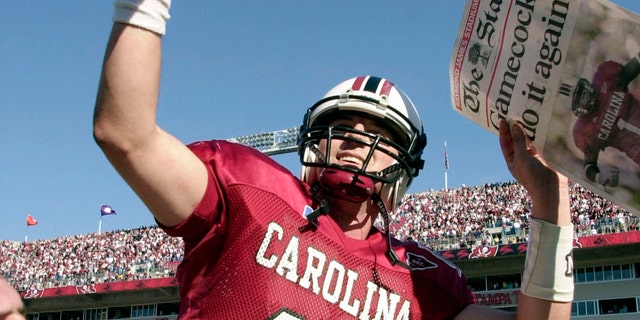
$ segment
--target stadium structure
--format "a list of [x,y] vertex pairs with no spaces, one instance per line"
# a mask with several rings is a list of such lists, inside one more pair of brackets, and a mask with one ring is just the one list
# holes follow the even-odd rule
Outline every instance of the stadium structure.
[[[639,218],[634,216],[634,228],[614,228],[615,221],[602,221],[601,230],[608,231],[584,233],[574,239],[573,267],[575,290],[572,312],[572,319],[640,319],[640,243]],[[166,269],[152,277],[101,282],[87,282],[80,285],[65,285],[41,288],[37,286],[19,290],[27,309],[27,319],[34,320],[84,319],[91,320],[122,319],[151,320],[172,320],[177,318],[179,293],[178,284],[172,274],[176,266],[176,262],[165,264]],[[464,246],[454,249],[438,250],[441,254],[459,267],[465,274],[479,304],[509,310],[516,309],[527,246],[526,242],[501,242]],[[256,148],[270,155],[295,151],[298,128],[293,128],[230,139]],[[513,234],[515,230],[503,227],[485,228],[485,232],[497,237]],[[11,270],[0,270],[6,274]]]

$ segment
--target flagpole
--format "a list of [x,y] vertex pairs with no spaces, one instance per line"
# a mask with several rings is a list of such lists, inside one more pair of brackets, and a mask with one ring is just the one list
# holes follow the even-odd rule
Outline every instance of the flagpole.
[[26,229],[25,238],[24,242],[26,243],[28,240],[28,235],[29,225],[27,225]]
[[445,191],[448,191],[448,173],[446,169],[444,173],[445,187]]
[[448,191],[448,167],[449,167],[448,163],[447,144],[445,139],[444,143],[444,147],[445,163],[444,179],[445,181],[445,191]]
[[99,220],[99,222],[98,235],[102,234],[101,233],[102,215]]

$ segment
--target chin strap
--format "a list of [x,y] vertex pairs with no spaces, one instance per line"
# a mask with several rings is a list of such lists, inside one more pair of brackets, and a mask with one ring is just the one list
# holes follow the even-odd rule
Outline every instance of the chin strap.
[[319,216],[325,214],[329,212],[329,207],[328,203],[324,200],[322,200],[319,207],[309,213],[305,216],[309,224],[312,224],[317,226],[317,220]]
[[310,191],[313,198],[315,202],[319,203],[319,207],[305,214],[305,218],[307,219],[307,224],[302,226],[298,228],[299,232],[305,232],[309,230],[315,230],[318,226],[318,222],[317,220],[319,216],[328,213],[330,208],[328,202],[325,200],[320,198],[318,194],[321,187],[319,183],[315,182],[311,187]]
[[[392,265],[398,265],[409,270],[413,269],[411,266],[401,260],[394,251],[391,243],[390,220],[387,208],[382,199],[377,193],[372,193],[371,198],[379,209],[379,213],[382,215],[384,226],[384,235],[386,240],[387,250],[385,255]],[[313,197],[320,205],[319,207],[305,215],[308,222],[307,224],[299,228],[299,232],[303,232],[317,228],[317,218],[321,215],[329,212],[329,206],[326,200],[319,198],[318,194],[321,188],[320,183],[314,183],[311,188],[311,193]]]
[[411,266],[403,262],[397,255],[393,249],[391,242],[390,224],[390,220],[388,212],[386,207],[380,196],[375,192],[371,197],[372,199],[378,207],[382,216],[384,225],[384,232],[386,240],[387,248],[386,256],[392,265],[398,265],[407,269],[412,270]]

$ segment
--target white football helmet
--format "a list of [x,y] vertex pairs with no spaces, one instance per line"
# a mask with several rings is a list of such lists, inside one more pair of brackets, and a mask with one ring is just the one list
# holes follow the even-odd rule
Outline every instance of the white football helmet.
[[[364,188],[363,192],[351,189],[346,197],[351,200],[364,201],[372,194],[372,183],[382,182],[383,186],[379,195],[393,211],[425,162],[420,158],[427,141],[422,122],[414,105],[407,95],[387,79],[371,76],[360,76],[342,82],[326,93],[323,98],[307,110],[300,132],[298,147],[302,169],[301,179],[312,185],[321,179],[322,172],[337,172],[340,179],[348,179],[340,182],[340,186],[349,185]],[[331,141],[346,140],[364,144],[371,149],[364,165],[359,169],[331,164],[325,155],[330,148]],[[337,114],[352,113],[378,120],[389,128],[392,133],[392,141],[380,135],[342,127],[333,127],[329,125]],[[394,164],[378,172],[366,172],[367,163],[375,150],[383,152],[394,158]],[[320,150],[320,140],[327,140],[326,150]],[[389,151],[385,146],[391,146],[398,151],[397,154]],[[355,197],[349,197],[353,191]]]

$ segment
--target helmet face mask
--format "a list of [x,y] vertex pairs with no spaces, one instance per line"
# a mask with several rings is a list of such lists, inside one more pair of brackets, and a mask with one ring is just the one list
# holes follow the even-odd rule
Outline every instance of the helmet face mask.
[[[420,156],[427,140],[422,130],[422,123],[413,104],[406,95],[387,80],[375,77],[366,76],[349,79],[332,89],[318,102],[308,110],[301,128],[298,144],[300,159],[303,169],[301,178],[307,183],[312,184],[322,179],[322,173],[338,171],[348,173],[347,177],[340,175],[344,181],[340,182],[343,187],[350,183],[356,185],[365,180],[370,180],[377,185],[375,192],[394,207],[424,164]],[[349,165],[332,163],[331,153],[332,145],[345,143],[369,150],[361,165]],[[358,130],[335,120],[350,115],[372,120],[379,124],[387,134]],[[389,165],[376,171],[368,171],[369,164],[374,156],[388,158]],[[369,197],[362,196],[347,200],[362,201]]]
[[581,78],[578,82],[575,89],[573,93],[572,102],[572,111],[575,115],[579,117],[586,116],[594,112],[597,108],[597,92],[596,90],[587,79]]
[[[367,176],[376,181],[387,183],[392,183],[398,180],[402,172],[400,169],[410,170],[410,165],[404,160],[411,157],[406,151],[401,149],[400,145],[384,137],[377,133],[371,133],[351,128],[339,126],[314,126],[305,132],[305,136],[301,142],[301,148],[308,149],[316,155],[313,160],[302,158],[301,161],[304,166],[340,169],[358,175]],[[331,157],[331,149],[333,144],[341,144],[346,143],[354,145],[354,148],[364,148],[368,149],[366,157],[364,157],[362,165],[344,166],[332,162]],[[393,164],[379,171],[368,171],[369,165],[376,151],[383,156],[381,157],[389,158]]]

